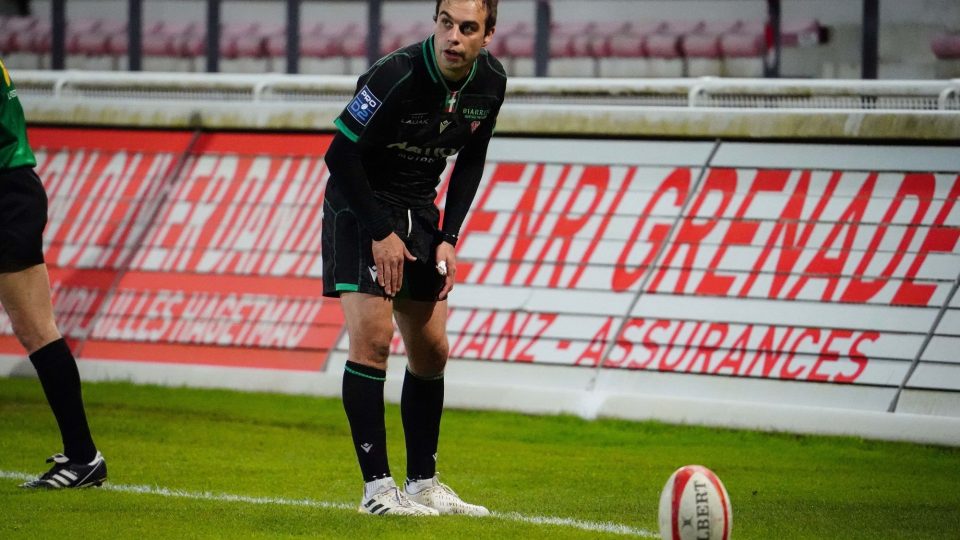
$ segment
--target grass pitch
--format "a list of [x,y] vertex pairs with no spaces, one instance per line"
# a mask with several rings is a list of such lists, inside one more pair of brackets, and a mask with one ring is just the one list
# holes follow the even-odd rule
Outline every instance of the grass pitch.
[[[85,383],[85,398],[94,435],[109,463],[109,488],[75,492],[30,492],[18,489],[19,478],[45,471],[44,457],[60,450],[58,431],[35,379],[0,379],[0,538],[288,538],[577,538],[654,537],[659,493],[670,472],[684,464],[700,463],[713,469],[726,484],[734,507],[734,539],[956,538],[960,527],[960,449],[844,438],[799,436],[646,423],[449,410],[444,413],[439,464],[440,476],[466,499],[487,505],[496,515],[490,518],[444,517],[428,519],[386,518],[356,514],[361,484],[340,400],[298,396]],[[402,481],[406,469],[398,407],[387,405],[388,440],[394,477]]]

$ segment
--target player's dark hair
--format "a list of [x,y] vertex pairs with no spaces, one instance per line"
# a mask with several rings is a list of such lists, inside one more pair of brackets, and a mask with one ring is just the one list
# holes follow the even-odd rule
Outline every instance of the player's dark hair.
[[[485,24],[484,33],[486,34],[496,26],[497,14],[498,0],[481,0],[487,13]],[[437,0],[434,19],[435,21],[439,13],[440,4],[445,0]]]

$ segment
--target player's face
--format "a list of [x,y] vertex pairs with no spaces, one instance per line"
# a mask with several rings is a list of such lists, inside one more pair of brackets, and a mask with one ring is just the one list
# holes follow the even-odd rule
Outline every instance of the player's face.
[[439,67],[445,78],[455,81],[460,80],[468,74],[481,49],[489,43],[494,33],[494,29],[485,30],[485,21],[487,14],[482,0],[444,0],[439,7],[435,32],[435,53]]

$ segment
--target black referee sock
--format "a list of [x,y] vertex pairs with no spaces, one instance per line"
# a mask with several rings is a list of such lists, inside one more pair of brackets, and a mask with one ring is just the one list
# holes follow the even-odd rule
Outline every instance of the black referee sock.
[[401,413],[407,452],[407,478],[411,480],[432,479],[436,471],[436,457],[444,396],[444,385],[443,374],[430,378],[424,378],[413,374],[407,369],[402,389],[401,404]]
[[349,422],[357,456],[365,483],[390,476],[386,445],[386,433],[384,415],[385,411],[383,390],[386,373],[385,371],[347,360],[343,378],[342,393],[343,405]]
[[59,427],[64,447],[64,454],[73,461],[83,463],[90,463],[96,457],[96,448],[89,429],[82,399],[80,378],[76,362],[65,340],[61,338],[46,345],[29,356],[38,374],[40,382]]

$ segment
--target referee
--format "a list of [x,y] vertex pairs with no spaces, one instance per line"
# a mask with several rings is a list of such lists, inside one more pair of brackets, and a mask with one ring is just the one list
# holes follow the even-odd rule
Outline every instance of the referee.
[[49,279],[42,252],[42,234],[47,221],[47,198],[43,185],[34,171],[36,160],[27,140],[23,111],[14,85],[4,65],[0,62],[0,206],[0,303],[10,318],[15,335],[28,353],[60,429],[64,451],[49,458],[52,468],[37,479],[21,484],[25,488],[74,488],[100,485],[107,477],[106,463],[92,440],[83,405],[78,368],[70,350],[57,328],[52,307]]
[[[324,296],[340,297],[350,342],[342,389],[343,402],[365,486],[359,510],[364,513],[403,515],[463,514],[481,516],[490,513],[482,506],[466,503],[436,476],[436,464],[444,386],[443,374],[449,350],[446,332],[447,296],[453,287],[457,268],[455,250],[459,231],[479,185],[489,142],[505,93],[506,77],[502,64],[484,49],[494,35],[498,0],[436,0],[434,34],[382,58],[358,79],[356,94],[335,122],[339,129],[325,157],[331,175],[325,195],[322,240]],[[386,444],[383,389],[395,318],[409,357],[400,402],[407,454],[406,482],[400,490],[389,473]],[[442,225],[435,202],[437,185],[449,157],[458,155],[451,177]]]

